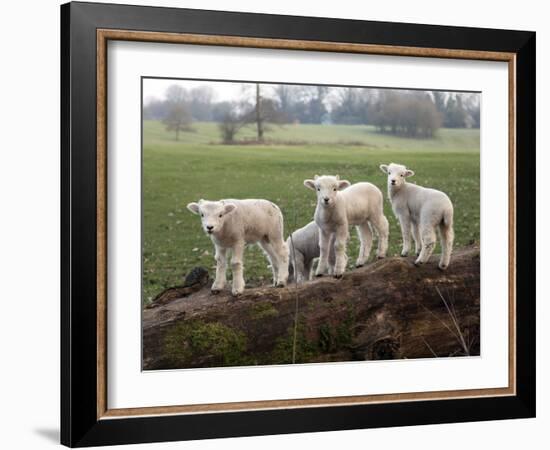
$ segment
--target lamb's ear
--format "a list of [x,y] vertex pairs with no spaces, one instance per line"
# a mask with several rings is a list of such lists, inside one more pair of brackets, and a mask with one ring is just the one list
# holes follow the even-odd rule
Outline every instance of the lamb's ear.
[[224,213],[227,214],[228,214],[235,210],[238,207],[233,203],[226,203],[224,206]]
[[338,189],[341,190],[342,190],[350,186],[352,184],[347,180],[342,180],[338,181]]
[[310,189],[315,191],[316,189],[315,183],[314,180],[309,179],[305,179],[303,183],[305,187],[309,188]]
[[409,177],[414,175],[415,173],[415,172],[409,169],[408,168],[405,172],[405,177]]
[[338,174],[335,176],[336,180],[340,180],[340,178]]
[[314,177],[314,180],[317,180],[319,177],[320,176],[316,174]]
[[195,214],[199,214],[199,204],[195,202],[194,202],[187,204],[187,209],[193,213]]
[[387,174],[388,172],[388,165],[384,164],[382,164],[378,167],[382,170],[381,171]]

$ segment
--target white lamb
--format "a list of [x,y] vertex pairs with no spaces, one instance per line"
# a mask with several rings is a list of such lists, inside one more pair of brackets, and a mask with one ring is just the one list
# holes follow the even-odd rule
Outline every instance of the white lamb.
[[283,217],[279,207],[270,201],[259,199],[247,199],[241,200],[228,199],[217,201],[209,201],[201,200],[197,203],[190,203],[186,206],[192,213],[200,215],[203,229],[210,237],[215,247],[216,269],[216,276],[211,289],[213,293],[217,293],[225,287],[228,252],[232,251],[231,263],[233,276],[232,295],[240,295],[244,290],[245,283],[243,276],[243,254],[246,244],[258,243],[266,254],[271,264],[273,272],[273,282],[275,286],[282,287],[286,285],[288,274],[288,250],[283,235]]
[[345,270],[346,262],[346,247],[349,234],[349,225],[355,225],[360,239],[360,249],[356,264],[356,268],[364,265],[369,256],[372,244],[371,224],[378,234],[378,243],[377,256],[381,258],[385,257],[387,251],[389,228],[388,222],[383,213],[383,199],[381,191],[371,183],[363,182],[352,185],[346,180],[340,180],[338,176],[316,176],[313,180],[309,179],[304,181],[305,186],[315,191],[317,195],[317,205],[314,217],[316,223],[320,229],[319,237],[320,257],[316,272],[317,277],[326,273],[329,265],[328,259],[330,245],[334,243],[335,260],[334,269],[332,273],[336,278],[340,278]]
[[442,251],[439,266],[440,270],[445,270],[449,265],[451,256],[454,236],[453,227],[453,206],[448,196],[444,193],[438,190],[422,187],[415,184],[407,183],[406,178],[412,176],[414,172],[403,165],[392,163],[388,165],[380,165],[380,169],[388,175],[388,194],[394,212],[400,223],[403,241],[402,256],[407,256],[410,249],[410,239],[411,231],[414,239],[417,258],[414,264],[419,265],[427,262],[436,245],[436,228],[439,229]]
[[[287,240],[287,245],[289,249],[289,281],[296,280],[297,283],[311,280],[312,270],[314,260],[319,257],[320,253],[319,244],[319,226],[313,221],[305,226],[293,232]],[[329,263],[332,268],[335,261],[334,248],[332,244],[329,248]]]

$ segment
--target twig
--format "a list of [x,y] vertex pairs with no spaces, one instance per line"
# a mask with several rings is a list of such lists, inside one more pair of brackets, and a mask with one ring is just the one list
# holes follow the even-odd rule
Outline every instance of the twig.
[[465,352],[469,357],[469,350],[467,346],[462,333],[456,319],[454,314],[451,311],[445,299],[442,295],[438,287],[436,285],[435,288],[443,302],[449,314],[458,333],[459,338]]
[[459,338],[453,330],[441,319],[425,306],[423,304],[419,303],[417,303],[421,306],[429,313],[439,321],[440,321],[445,328],[456,338],[459,343],[460,343],[460,339]]
[[428,348],[434,356],[435,357],[437,358],[438,356],[432,348],[424,338],[422,335],[420,336],[423,341]]

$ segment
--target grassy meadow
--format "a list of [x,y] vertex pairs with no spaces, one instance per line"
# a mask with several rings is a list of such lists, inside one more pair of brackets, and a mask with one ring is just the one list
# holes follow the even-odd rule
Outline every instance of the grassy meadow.
[[[175,134],[166,132],[161,122],[145,121],[143,128],[143,301],[147,303],[165,288],[182,283],[184,275],[195,266],[205,266],[214,274],[215,263],[212,242],[202,231],[199,218],[186,209],[187,203],[201,199],[216,200],[222,198],[265,198],[279,205],[285,217],[285,236],[312,220],[316,202],[315,193],[303,187],[303,180],[318,174],[338,174],[351,182],[368,181],[376,185],[383,191],[385,199],[385,213],[390,223],[389,255],[399,254],[401,244],[400,230],[386,195],[386,177],[377,167],[382,163],[402,163],[415,170],[416,175],[408,181],[446,191],[455,205],[455,246],[460,247],[479,240],[480,221],[479,217],[480,189],[479,179],[480,159],[480,129],[440,129],[435,139],[413,139],[384,135],[367,126],[329,125],[297,125],[273,126],[266,134],[267,145],[244,142],[254,138],[254,128],[243,129],[238,137],[242,142],[238,145],[221,145],[217,125],[213,123],[193,123],[194,132],[181,133],[179,141],[175,141]],[[257,246],[250,246],[245,253],[245,279],[248,286],[270,282],[271,274],[264,256]],[[353,265],[358,253],[358,240],[354,230],[350,230],[349,263]]]

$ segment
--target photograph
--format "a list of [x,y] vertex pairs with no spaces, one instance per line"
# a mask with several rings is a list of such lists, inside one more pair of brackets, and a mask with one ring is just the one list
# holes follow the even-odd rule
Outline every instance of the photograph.
[[[520,7],[506,23],[503,16],[460,7],[453,16],[425,7],[420,18],[394,7],[387,16],[355,3],[346,15],[340,5],[329,10],[261,9],[256,4],[237,10],[73,2],[60,7],[60,78],[59,89],[60,127],[53,127],[60,140],[60,210],[53,209],[60,224],[60,304],[58,321],[60,330],[58,367],[50,371],[60,391],[59,441],[69,447],[206,440],[227,438],[296,439],[352,430],[387,441],[386,427],[394,434],[416,433],[425,448],[421,424],[447,435],[450,427],[477,427],[491,439],[506,435],[487,431],[493,421],[506,420],[506,429],[537,415],[536,292],[536,256],[543,254],[536,242],[536,171],[546,166],[536,159],[536,33]],[[20,202],[30,219],[14,214],[11,221],[33,238],[42,203],[30,184],[28,201]],[[512,446],[521,445],[515,435],[505,441]],[[30,47],[21,54],[42,56]],[[43,132],[28,135],[44,141]]]
[[293,84],[277,81],[186,79],[141,77],[141,132],[142,370],[188,369],[218,367],[280,365],[480,356],[480,116],[481,92],[409,89],[405,86],[358,86]]

